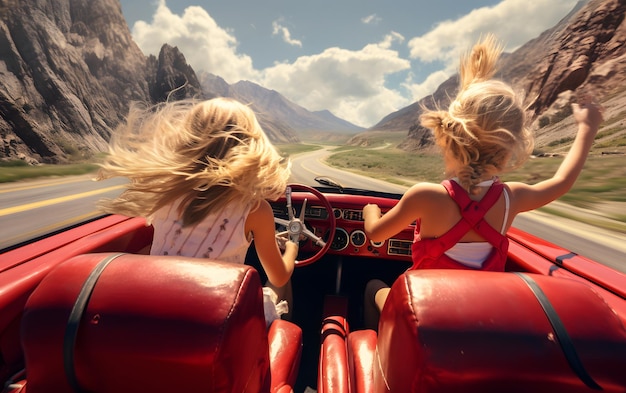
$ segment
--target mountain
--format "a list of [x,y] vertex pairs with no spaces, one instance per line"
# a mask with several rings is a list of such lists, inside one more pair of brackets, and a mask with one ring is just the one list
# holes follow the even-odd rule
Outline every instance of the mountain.
[[211,91],[218,91],[223,95],[232,97],[251,105],[257,113],[262,114],[274,119],[277,124],[281,124],[294,130],[301,136],[309,136],[313,134],[330,132],[341,134],[353,134],[365,129],[334,116],[329,110],[324,111],[312,112],[290,101],[277,91],[268,89],[249,81],[242,81],[229,85],[220,77],[207,73],[201,73],[201,82],[204,89]]
[[[623,44],[626,40],[626,26],[623,21],[626,14],[626,2],[618,0],[593,0],[579,2],[570,13],[556,25],[510,54],[504,54],[499,65],[498,77],[511,84],[518,90],[525,93],[526,101],[532,118],[539,147],[546,146],[564,136],[557,124],[571,114],[570,104],[580,92],[591,91],[603,100],[603,104],[620,108],[626,103],[626,48]],[[408,138],[399,146],[406,150],[418,150],[432,146],[432,137],[430,131],[418,125],[422,107],[447,107],[450,98],[456,95],[458,76],[455,75],[441,85],[432,95],[389,115],[370,130],[408,131]],[[623,137],[623,133],[615,133],[614,138]],[[576,128],[570,127],[570,137]]]
[[[328,111],[311,112],[291,102],[278,92],[244,81],[230,85],[218,76],[207,73],[197,74],[187,63],[184,56],[177,48],[164,44],[158,56],[145,56],[133,40],[117,0],[0,0],[0,161],[21,159],[29,163],[62,163],[81,158],[87,159],[106,148],[111,131],[123,121],[131,100],[152,103],[185,97],[208,98],[218,96],[230,96],[250,104],[257,114],[262,127],[273,142],[296,142],[302,139],[325,139],[353,136],[352,143],[358,143],[364,136],[363,129],[338,118]],[[572,137],[572,127],[562,127],[564,118],[571,122],[569,103],[582,91],[593,91],[602,97],[607,110],[604,117],[620,121],[626,101],[626,27],[624,20],[626,5],[625,0],[593,0],[580,3],[554,27],[502,58],[499,76],[525,92],[536,130],[538,146],[548,146],[552,141]],[[432,95],[387,116],[370,130],[408,132],[401,147],[407,150],[426,149],[433,147],[430,131],[419,126],[418,119],[422,107],[446,106],[448,98],[455,95],[456,81],[456,75],[440,86]],[[625,139],[623,126],[615,124],[616,131],[602,137],[609,140]]]
[[104,149],[111,128],[120,122],[128,100],[145,98],[148,94],[148,85],[145,75],[146,59],[130,37],[117,1],[105,0],[93,3],[89,1],[32,1],[2,0],[0,4],[0,67],[2,74],[0,81],[0,131],[3,146],[0,157],[19,157],[31,161],[56,162],[57,158],[70,155],[75,147],[79,152]]
[[[220,90],[212,91],[203,89],[194,70],[188,65],[183,55],[177,48],[164,44],[158,56],[145,56],[133,40],[118,0],[0,0],[0,115],[0,161],[22,159],[30,164],[45,163],[61,163],[79,159],[88,159],[95,154],[105,150],[112,130],[123,121],[131,100],[154,104],[168,99],[195,98],[208,98],[222,95]],[[300,140],[294,131],[269,109],[259,116],[259,122],[273,142],[292,142]]]
[[294,143],[300,141],[293,128],[274,113],[273,109],[259,105],[248,97],[239,93],[234,85],[230,85],[222,78],[216,75],[206,72],[201,72],[199,75],[201,85],[203,90],[212,92],[218,96],[234,98],[245,104],[250,104],[266,134],[273,142],[286,143]]
[[200,94],[200,86],[178,49],[164,46],[158,58],[145,56],[133,41],[118,0],[0,0],[0,130],[0,159],[22,159],[30,163],[58,163],[77,158],[88,158],[95,153],[106,149],[111,130],[122,121],[131,101],[155,102],[162,99],[173,88],[186,85],[175,93],[176,97],[194,96]]

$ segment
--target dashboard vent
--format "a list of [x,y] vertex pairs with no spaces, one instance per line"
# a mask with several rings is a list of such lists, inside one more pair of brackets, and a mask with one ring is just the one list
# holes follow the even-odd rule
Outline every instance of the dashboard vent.
[[312,207],[307,207],[306,216],[307,218],[326,219],[328,218],[328,214],[325,207],[315,206],[310,206]]
[[345,220],[356,221],[363,221],[362,215],[362,211],[358,210],[351,210],[347,209],[343,211],[343,217]]
[[286,219],[288,218],[288,212],[287,214],[286,208],[282,208],[277,206],[272,206],[272,209],[274,217],[276,217]]
[[388,255],[411,255],[412,241],[395,239],[390,239],[388,243]]

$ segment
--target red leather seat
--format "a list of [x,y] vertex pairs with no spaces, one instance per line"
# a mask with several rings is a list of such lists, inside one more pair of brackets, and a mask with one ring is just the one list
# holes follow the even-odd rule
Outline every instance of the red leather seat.
[[[99,392],[270,392],[288,392],[295,383],[302,349],[302,331],[295,324],[281,320],[275,321],[268,330],[264,320],[261,283],[257,271],[249,266],[170,256],[87,254],[75,257],[63,263],[47,275],[27,301],[22,322],[22,340],[26,361],[26,385],[16,391],[33,393],[40,392],[73,392],[70,382],[73,373],[82,391]],[[80,291],[95,266],[108,256],[113,258],[96,281],[72,340],[68,320]]]
[[351,332],[347,341],[348,358],[372,358],[369,363],[352,363],[345,366],[351,371],[353,392],[592,392],[599,386],[605,392],[626,392],[626,330],[617,316],[590,286],[573,280],[540,275],[452,270],[417,270],[405,273],[394,283],[380,319],[378,334],[371,330]]

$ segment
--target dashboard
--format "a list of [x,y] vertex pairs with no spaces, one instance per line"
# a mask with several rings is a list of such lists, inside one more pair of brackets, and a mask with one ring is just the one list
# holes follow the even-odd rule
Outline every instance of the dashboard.
[[[332,213],[328,211],[313,194],[302,192],[294,192],[292,196],[292,206],[294,216],[300,216],[304,199],[308,199],[305,207],[304,222],[308,229],[327,242],[330,229],[329,213],[333,215],[336,221],[336,230],[327,254],[367,257],[410,261],[414,226],[410,226],[387,241],[375,242],[369,239],[365,233],[362,209],[367,203],[377,203],[384,214],[397,203],[397,199],[345,194],[324,194],[332,207]],[[271,203],[274,216],[283,219],[288,219],[287,201],[283,198]],[[307,238],[303,238],[299,244],[301,252],[315,252],[321,249]],[[277,224],[277,230],[285,230],[283,229]]]

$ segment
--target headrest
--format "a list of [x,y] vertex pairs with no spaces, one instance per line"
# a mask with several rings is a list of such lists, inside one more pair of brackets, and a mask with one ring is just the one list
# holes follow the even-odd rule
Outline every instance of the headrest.
[[[263,311],[262,288],[257,271],[248,266],[189,258],[166,256],[88,254],[73,257],[50,272],[31,295],[26,305],[22,323],[22,341],[25,354],[29,392],[48,392],[53,385],[55,392],[70,392],[71,372],[83,391],[103,392],[240,391],[262,391],[269,383],[269,363],[267,331]],[[84,285],[93,269],[104,260],[109,264],[103,269],[85,303],[84,311],[74,330],[68,320]]]
[[538,275],[497,272],[450,270],[416,270],[405,273],[393,285],[380,319],[377,351],[379,360],[375,376],[378,385],[391,391],[448,392],[484,392],[488,391],[525,392],[589,392],[600,386],[604,391],[623,391],[626,384],[623,368],[626,363],[626,332],[621,322],[596,291],[586,284],[570,279]]

